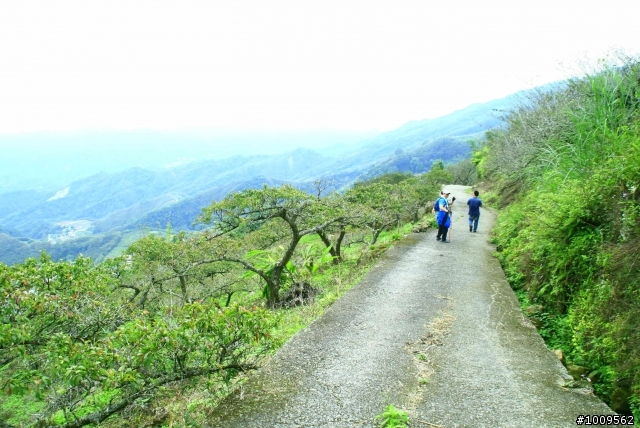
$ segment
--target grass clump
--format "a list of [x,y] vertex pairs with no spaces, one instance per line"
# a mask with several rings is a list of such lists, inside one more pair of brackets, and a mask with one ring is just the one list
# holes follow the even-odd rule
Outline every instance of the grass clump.
[[397,409],[391,404],[385,408],[384,412],[378,415],[374,418],[374,422],[378,424],[376,425],[381,428],[403,428],[408,427],[409,422],[407,414],[403,410]]

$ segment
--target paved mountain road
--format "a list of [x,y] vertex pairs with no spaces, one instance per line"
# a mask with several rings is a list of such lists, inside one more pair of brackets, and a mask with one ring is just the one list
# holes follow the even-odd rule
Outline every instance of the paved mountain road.
[[412,235],[387,252],[358,285],[331,306],[319,319],[297,334],[261,369],[252,375],[243,388],[223,401],[209,421],[211,427],[269,428],[274,427],[374,427],[373,418],[389,404],[408,410],[411,426],[476,427],[572,427],[580,414],[613,414],[608,407],[588,392],[563,388],[569,375],[522,313],[488,242],[489,233],[496,216],[486,209],[482,212],[478,233],[469,233],[466,218],[466,194],[462,186],[448,186],[457,199],[454,206],[452,243],[440,243],[435,240],[435,231]]

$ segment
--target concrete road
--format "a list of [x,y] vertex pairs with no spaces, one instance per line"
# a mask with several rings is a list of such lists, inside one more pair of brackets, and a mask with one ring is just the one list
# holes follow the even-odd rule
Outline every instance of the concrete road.
[[587,391],[562,387],[569,378],[563,367],[522,313],[489,244],[489,232],[494,225],[495,215],[486,209],[482,211],[478,233],[469,233],[465,205],[469,196],[461,186],[448,186],[457,198],[454,208],[451,243],[436,242],[434,231],[410,236],[385,254],[360,283],[327,310],[323,316],[295,336],[239,390],[223,402],[209,420],[212,427],[270,428],[275,427],[374,427],[374,417],[390,404],[408,411],[411,426],[444,427],[573,427],[579,414],[613,414],[608,407]]

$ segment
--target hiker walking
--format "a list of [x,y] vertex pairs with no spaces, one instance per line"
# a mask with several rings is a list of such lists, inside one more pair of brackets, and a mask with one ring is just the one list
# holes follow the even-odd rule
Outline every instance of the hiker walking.
[[468,211],[469,219],[469,231],[476,233],[478,225],[480,214],[480,207],[482,206],[482,202],[479,198],[479,191],[475,190],[474,193],[474,197],[470,198],[467,203],[469,207],[469,213]]
[[441,192],[441,196],[437,201],[437,206],[438,208],[437,213],[438,231],[437,235],[436,240],[445,243],[447,242],[447,237],[448,229],[451,223],[451,218],[450,205],[455,201],[455,197],[451,198],[451,203],[447,200],[451,192],[445,190]]

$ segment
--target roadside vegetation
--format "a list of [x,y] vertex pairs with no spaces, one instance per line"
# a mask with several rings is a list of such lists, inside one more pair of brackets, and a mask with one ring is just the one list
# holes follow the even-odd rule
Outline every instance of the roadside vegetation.
[[408,417],[405,411],[396,408],[391,404],[385,408],[384,412],[383,412],[375,417],[374,420],[380,428],[404,428],[408,427],[409,422]]
[[489,132],[485,142],[476,148],[472,159],[483,182],[489,183],[493,201],[502,207],[494,233],[494,239],[502,265],[525,310],[530,316],[551,349],[562,349],[572,372],[592,384],[597,395],[620,413],[640,416],[640,192],[640,66],[638,59],[620,55],[613,61],[599,63],[597,70],[559,85],[555,88],[529,97],[505,117],[506,127]]
[[122,256],[95,263],[89,258],[79,257],[73,261],[55,261],[48,254],[11,266],[0,264],[0,420],[3,427],[160,426],[206,426],[206,415],[266,357],[314,319],[362,276],[371,263],[393,243],[411,230],[412,223],[429,221],[425,214],[442,185],[452,179],[440,161],[429,172],[419,176],[396,173],[358,184],[343,194],[325,194],[326,183],[317,183],[315,195],[286,186],[236,192],[204,208],[197,220],[204,228],[194,233],[174,233],[169,226],[164,235],[150,234],[131,244]]

